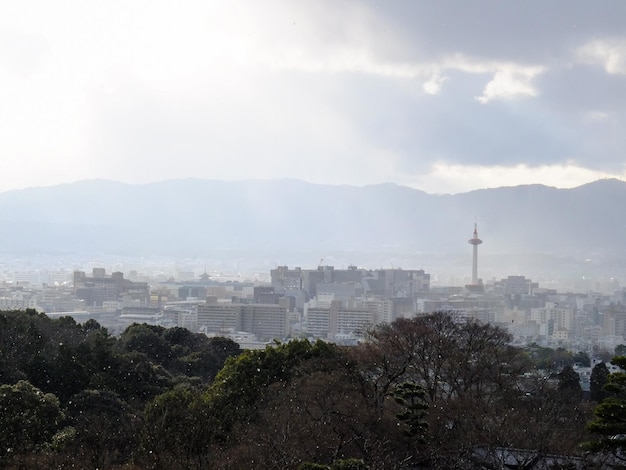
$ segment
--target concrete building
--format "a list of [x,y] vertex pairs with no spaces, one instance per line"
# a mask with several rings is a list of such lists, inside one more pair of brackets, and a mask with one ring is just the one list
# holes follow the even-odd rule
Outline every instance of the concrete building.
[[0,297],[0,310],[15,310],[38,309],[37,301],[35,298],[21,297],[14,297]]
[[199,285],[183,285],[178,288],[177,297],[181,300],[206,299],[207,295],[207,287]]
[[494,293],[506,296],[512,296],[533,295],[535,289],[539,288],[539,284],[521,275],[511,275],[494,283]]
[[302,269],[299,267],[295,267],[294,269],[290,269],[286,266],[279,266],[270,271],[271,281],[272,286],[279,292],[298,290],[302,290]]
[[573,327],[574,319],[574,314],[573,309],[569,306],[561,306],[555,303],[549,302],[543,307],[531,309],[530,316],[530,320],[535,322],[538,326],[538,335],[543,336],[550,337],[554,339],[567,339]]
[[257,304],[278,304],[279,300],[282,296],[282,295],[275,292],[275,288],[272,286],[253,286],[253,302]]
[[218,303],[215,298],[207,298],[207,302],[203,305],[199,305],[197,309],[197,328],[202,331],[217,333],[225,333],[235,331],[243,331],[241,327],[242,304],[222,303]]
[[330,306],[311,305],[306,307],[304,315],[306,322],[306,327],[305,332],[309,335],[318,338],[324,338],[333,340],[338,339],[361,338],[374,324],[374,315],[371,310],[363,308],[349,308],[344,306],[343,302],[335,300],[330,302]]
[[208,298],[206,303],[197,307],[197,328],[208,333],[228,333],[238,331],[242,331],[254,334],[261,340],[282,339],[289,335],[289,313],[285,305],[229,303],[218,303],[215,298]]
[[76,298],[84,300],[87,307],[101,307],[104,301],[116,301],[125,297],[129,302],[135,301],[140,305],[148,305],[150,297],[150,291],[146,282],[135,282],[125,279],[123,273],[117,272],[107,275],[104,268],[93,268],[92,276],[87,276],[84,271],[75,271],[73,278],[74,291]]
[[260,304],[244,304],[242,311],[241,324],[242,326],[241,331],[245,331],[253,333],[262,341],[270,340],[275,338],[280,339],[286,338],[289,334],[289,314],[287,309],[282,305]]
[[301,309],[304,304],[299,301],[302,297],[296,293],[304,293],[303,299],[305,302],[315,298],[319,294],[334,294],[337,299],[342,299],[346,301],[353,297],[361,297],[387,299],[398,298],[406,298],[416,300],[422,294],[430,290],[430,275],[422,270],[405,270],[397,268],[391,269],[367,270],[351,266],[347,269],[336,269],[332,266],[321,266],[313,270],[305,270],[298,267],[292,270],[285,266],[279,266],[271,271],[271,281],[276,293],[293,296],[296,300],[296,306]]

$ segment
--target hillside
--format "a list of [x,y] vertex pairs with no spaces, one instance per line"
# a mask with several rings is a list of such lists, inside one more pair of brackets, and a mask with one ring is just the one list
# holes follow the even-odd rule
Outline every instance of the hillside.
[[626,183],[615,180],[603,180],[572,189],[559,189],[538,185],[479,190],[455,195],[433,195],[405,187],[389,184],[360,187],[319,185],[292,180],[224,182],[189,179],[142,185],[131,185],[101,180],[0,193],[0,244],[2,252],[27,252],[161,254],[203,255],[214,250],[296,250],[434,253],[465,253],[475,220],[479,225],[479,233],[491,253],[548,253],[589,257],[599,254],[623,253],[626,236]]

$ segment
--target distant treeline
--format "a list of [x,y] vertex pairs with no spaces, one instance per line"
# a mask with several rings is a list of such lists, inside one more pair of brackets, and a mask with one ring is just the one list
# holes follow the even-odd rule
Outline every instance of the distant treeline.
[[[232,339],[207,337],[184,329],[132,324],[118,337],[113,337],[93,319],[81,325],[67,316],[56,320],[31,310],[0,312],[0,468],[238,469],[354,469],[487,468],[506,447],[583,458],[583,442],[596,442],[594,451],[603,451],[602,440],[594,441],[586,429],[596,403],[584,400],[577,376],[569,364],[577,358],[562,351],[534,346],[525,350],[510,346],[511,336],[502,329],[474,321],[458,322],[446,311],[376,326],[361,345],[350,347],[301,339],[279,343],[258,351],[242,351]],[[600,387],[611,379],[595,374]]]

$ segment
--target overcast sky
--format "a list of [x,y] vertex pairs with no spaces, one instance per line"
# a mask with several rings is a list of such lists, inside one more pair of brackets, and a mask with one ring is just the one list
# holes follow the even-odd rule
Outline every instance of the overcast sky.
[[626,178],[626,2],[622,0],[428,1],[331,0],[125,1],[3,1],[0,23],[0,191],[98,178],[137,183],[188,177],[211,179],[295,178],[318,183],[359,185],[392,182],[436,193],[457,193],[477,188],[536,183],[568,188],[607,176]]

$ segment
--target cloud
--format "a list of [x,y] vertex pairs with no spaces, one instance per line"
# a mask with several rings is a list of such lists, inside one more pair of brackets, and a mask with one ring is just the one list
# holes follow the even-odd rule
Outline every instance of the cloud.
[[475,2],[400,0],[385,4],[371,0],[234,1],[224,2],[185,0],[178,3],[115,0],[92,4],[71,0],[53,3],[31,0],[26,9],[21,1],[7,4],[0,22],[0,126],[4,131],[0,152],[12,158],[0,182],[0,188],[98,176],[128,181],[193,176],[213,178],[291,177],[320,182],[366,184],[387,181],[428,183],[427,174],[441,189],[500,181],[572,173],[571,180],[623,172],[625,150],[626,100],[623,83],[626,66],[626,37],[623,26],[626,2],[614,0],[593,3],[571,0],[566,8],[555,2],[530,0],[522,4],[492,0]]
[[437,95],[441,90],[443,84],[448,78],[444,76],[434,75],[436,76],[431,77],[428,81],[424,82],[423,87],[424,92],[430,95]]
[[[570,188],[579,186],[588,182],[608,177],[616,177],[614,173],[595,171],[578,166],[572,162],[562,164],[533,166],[522,164],[511,166],[498,165],[494,166],[477,166],[451,165],[444,163],[436,163],[429,173],[413,179],[404,180],[407,185],[420,188],[430,193],[458,193],[470,191],[479,188],[510,186],[525,184],[540,184],[562,188]],[[626,179],[626,169],[622,167],[622,171],[618,176]],[[440,188],[446,188],[445,192],[440,190]]]
[[529,67],[505,66],[496,71],[492,79],[486,86],[481,96],[477,96],[476,100],[483,104],[486,104],[496,99],[511,99],[519,97],[532,97],[537,96],[538,92],[536,88],[532,86],[532,79],[542,72],[542,67]]
[[588,42],[578,49],[578,56],[583,63],[597,64],[602,66],[607,73],[622,75],[626,74],[626,38],[597,39]]

